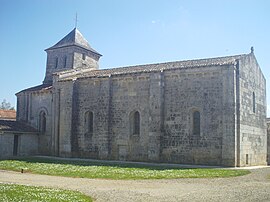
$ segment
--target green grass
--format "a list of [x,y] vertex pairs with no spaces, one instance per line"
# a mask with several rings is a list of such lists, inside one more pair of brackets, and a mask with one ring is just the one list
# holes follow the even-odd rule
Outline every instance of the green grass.
[[129,164],[105,163],[85,161],[65,160],[61,160],[42,158],[21,158],[23,159],[8,160],[4,160],[0,161],[0,169],[7,170],[20,171],[24,168],[24,172],[28,172],[40,174],[71,177],[90,178],[117,179],[162,179],[185,178],[203,178],[226,177],[232,177],[244,175],[250,173],[250,171],[244,170],[209,168],[208,169],[204,168],[190,169],[170,168],[162,166],[149,166],[138,164]]
[[62,202],[60,201],[71,202],[75,201],[78,202],[91,202],[92,200],[91,198],[79,192],[66,190],[48,188],[31,186],[18,185],[14,184],[1,184],[0,182],[0,200],[3,201],[10,201],[14,202],[29,201],[51,202]]

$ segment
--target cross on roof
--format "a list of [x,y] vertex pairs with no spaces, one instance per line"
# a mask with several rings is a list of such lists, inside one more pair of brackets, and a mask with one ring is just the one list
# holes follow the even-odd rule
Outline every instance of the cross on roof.
[[75,19],[75,28],[77,28],[78,18],[77,13],[76,11],[76,15],[74,21]]

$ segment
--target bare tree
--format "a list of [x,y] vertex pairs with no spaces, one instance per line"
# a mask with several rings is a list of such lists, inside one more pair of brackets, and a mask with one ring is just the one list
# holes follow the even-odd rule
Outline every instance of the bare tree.
[[14,110],[14,107],[11,106],[10,102],[7,102],[6,99],[3,99],[3,100],[0,106],[0,109],[7,110]]

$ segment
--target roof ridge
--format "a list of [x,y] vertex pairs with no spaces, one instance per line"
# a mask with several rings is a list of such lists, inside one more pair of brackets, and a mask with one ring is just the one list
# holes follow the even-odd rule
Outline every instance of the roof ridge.
[[0,111],[17,111],[14,109],[0,109]]
[[239,55],[226,56],[214,57],[210,58],[206,58],[190,59],[185,60],[171,61],[166,62],[150,63],[134,65],[122,66],[118,67],[114,67],[103,69],[100,70],[112,69],[125,68],[129,68],[143,66],[158,65],[174,63],[180,63],[195,61],[193,62],[197,61],[214,60],[230,58],[242,57],[250,54],[237,54]]
[[81,71],[81,69],[62,71],[57,74],[59,76],[59,80],[67,80],[75,78],[101,77],[105,77],[113,75],[132,73],[151,72],[157,71],[170,70],[179,68],[188,68],[197,67],[212,66],[216,65],[220,66],[224,65],[235,64],[236,60],[241,59],[239,58],[247,56],[250,54],[238,54],[240,55],[227,56],[208,58],[188,60],[177,61],[158,63],[138,65],[129,66],[112,68],[103,69],[97,70]]

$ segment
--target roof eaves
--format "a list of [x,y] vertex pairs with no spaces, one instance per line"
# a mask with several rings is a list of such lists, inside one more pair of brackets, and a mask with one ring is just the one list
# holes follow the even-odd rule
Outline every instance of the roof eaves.
[[53,47],[55,46],[45,49],[45,51],[58,49],[66,47],[76,46],[91,52],[101,57],[102,55],[103,57],[103,55],[96,51],[90,47],[91,48],[87,47],[86,47],[76,43],[72,43],[74,44],[67,44],[59,46]]
[[19,131],[15,130],[14,131],[12,130],[8,130],[0,129],[0,135],[2,135],[4,133],[8,133],[15,134],[13,133],[20,134],[27,134],[25,133],[30,134],[34,134],[38,135],[39,133],[37,130],[36,132],[30,131],[21,131],[17,130]]
[[16,95],[23,92],[30,91],[30,92],[37,91],[44,91],[49,90],[53,87],[52,86],[51,84],[42,84],[40,85],[28,88],[18,92],[17,94],[16,92]]

